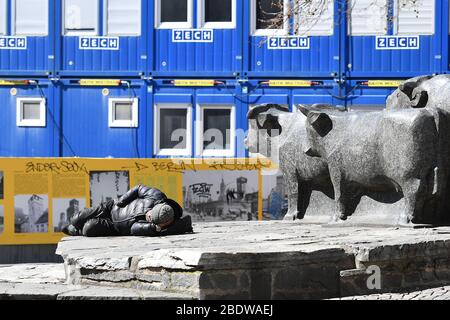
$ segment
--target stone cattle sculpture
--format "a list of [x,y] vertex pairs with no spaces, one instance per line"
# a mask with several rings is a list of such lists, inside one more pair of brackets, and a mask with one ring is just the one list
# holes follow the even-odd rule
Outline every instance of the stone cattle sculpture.
[[404,197],[405,201],[405,210],[400,214],[399,224],[428,223],[429,215],[426,210],[433,210],[433,202],[437,191],[438,155],[438,134],[432,113],[425,109],[394,110],[370,113],[350,113],[338,115],[314,111],[300,106],[301,111],[307,116],[307,146],[305,153],[311,157],[318,157],[327,163],[332,181],[337,208],[334,216],[335,220],[345,220],[352,215],[364,195],[381,202],[393,203]]
[[[303,152],[306,141],[306,118],[301,112],[293,113],[278,105],[267,104],[255,107],[247,115],[250,126],[246,144],[251,153],[258,153],[267,157],[279,155],[279,165],[284,177],[288,193],[288,202],[289,208],[285,220],[303,219],[310,202],[311,194],[313,190],[324,192],[329,198],[334,198],[334,195],[327,164],[323,159],[310,157]],[[331,112],[338,112],[336,108],[328,105],[314,105],[310,109]]]

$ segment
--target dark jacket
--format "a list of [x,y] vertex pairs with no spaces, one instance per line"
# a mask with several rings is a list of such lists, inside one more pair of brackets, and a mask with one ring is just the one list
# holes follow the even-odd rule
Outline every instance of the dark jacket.
[[116,228],[121,235],[130,235],[132,227],[136,223],[145,221],[145,214],[155,206],[161,203],[168,203],[174,208],[176,221],[182,217],[182,209],[174,200],[169,200],[165,194],[156,188],[151,188],[142,185],[138,185],[121,197],[115,204],[111,211],[111,218]]

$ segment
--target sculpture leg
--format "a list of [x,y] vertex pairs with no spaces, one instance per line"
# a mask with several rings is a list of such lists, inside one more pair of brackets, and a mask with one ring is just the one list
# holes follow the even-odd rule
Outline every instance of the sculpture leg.
[[300,183],[295,175],[288,175],[284,177],[286,182],[287,182],[288,202],[288,211],[283,220],[290,221],[296,220],[299,214],[298,206],[299,204],[299,193]]
[[334,215],[332,217],[332,222],[346,221],[347,217],[347,202],[348,200],[345,193],[345,188],[343,184],[344,183],[342,175],[339,170],[330,168],[330,175],[332,183],[334,188],[335,198],[336,207]]
[[311,196],[312,192],[311,186],[307,183],[301,183],[303,184],[299,184],[298,203],[297,219],[301,219],[300,220],[304,218],[310,203]]
[[411,224],[417,217],[419,219],[418,214],[422,208],[420,204],[424,200],[421,191],[422,184],[420,179],[411,179],[403,184],[402,188],[404,196],[405,202],[405,209],[400,216],[399,223],[404,225]]

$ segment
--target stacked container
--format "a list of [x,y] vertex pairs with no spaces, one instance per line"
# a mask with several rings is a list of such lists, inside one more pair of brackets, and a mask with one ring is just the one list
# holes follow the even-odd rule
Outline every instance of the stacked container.
[[402,80],[419,75],[449,72],[448,37],[448,1],[419,1],[412,7],[403,7],[401,0],[334,0],[316,10],[315,18],[311,18],[311,12],[297,11],[289,12],[289,0],[0,0],[0,101],[5,111],[0,128],[2,135],[9,138],[0,144],[0,156],[23,156],[36,157],[61,156],[146,158],[179,156],[194,157],[238,157],[249,156],[242,143],[248,126],[246,114],[250,107],[264,103],[280,103],[294,111],[297,104],[330,103],[356,109],[369,110],[383,108],[386,98]]

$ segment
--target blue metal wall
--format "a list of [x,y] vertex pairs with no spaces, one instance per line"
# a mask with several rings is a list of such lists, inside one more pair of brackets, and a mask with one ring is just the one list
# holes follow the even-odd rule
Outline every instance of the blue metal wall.
[[340,70],[339,52],[342,39],[340,39],[340,32],[341,26],[337,23],[342,17],[342,13],[340,1],[335,1],[334,14],[334,31],[332,36],[310,36],[309,49],[296,49],[298,48],[286,49],[281,48],[273,49],[269,49],[269,44],[266,36],[255,36],[252,34],[250,18],[252,16],[250,1],[246,1],[244,8],[245,23],[244,28],[244,75],[257,78],[268,77],[299,77],[304,78],[323,77],[328,78],[333,77],[337,77]]
[[[149,122],[148,122],[150,110],[147,103],[147,88],[144,82],[139,80],[132,80],[130,89],[126,84],[119,87],[92,87],[80,86],[77,79],[70,79],[59,82],[55,88],[56,92],[55,104],[61,107],[61,136],[62,140],[60,148],[62,157],[96,157],[132,158],[149,157],[149,151],[151,146],[148,142]],[[139,124],[138,128],[110,128],[108,114],[109,98],[139,98]]]
[[[154,11],[149,9],[148,5],[153,2],[143,0],[141,10],[141,36],[118,36],[118,49],[81,49],[79,36],[67,36],[63,35],[63,10],[62,1],[57,1],[55,9],[57,13],[55,18],[56,26],[56,30],[59,30],[55,40],[57,56],[56,67],[57,68],[56,75],[64,77],[91,76],[113,76],[118,75],[138,77],[144,75],[147,69],[148,60],[152,58],[152,49],[147,48],[148,27],[149,19]],[[105,0],[99,0],[99,28],[97,37],[106,37],[104,16]]]
[[[169,29],[157,29],[155,21],[155,0],[142,0],[142,31],[140,37],[120,37],[120,47],[118,51],[98,50],[79,50],[79,37],[66,37],[62,35],[61,1],[49,0],[50,8],[49,37],[28,37],[27,50],[0,50],[0,79],[34,79],[40,82],[41,91],[35,85],[21,86],[0,86],[0,102],[6,111],[0,119],[0,134],[4,137],[0,146],[0,156],[12,156],[149,157],[155,157],[153,124],[155,104],[185,102],[194,106],[194,121],[197,104],[230,104],[236,106],[236,127],[245,131],[248,127],[246,114],[250,105],[265,103],[278,103],[293,106],[297,104],[330,103],[361,109],[377,108],[384,105],[386,98],[395,88],[376,88],[365,85],[368,80],[406,79],[419,74],[450,73],[449,42],[449,0],[436,1],[436,27],[434,36],[420,36],[421,46],[419,50],[397,50],[381,51],[375,49],[375,37],[348,37],[347,22],[335,23],[346,19],[345,0],[335,0],[334,34],[328,37],[311,37],[309,50],[269,49],[265,37],[254,37],[251,32],[250,1],[237,0],[236,29],[215,29],[213,43],[180,43],[172,41],[173,31]],[[46,128],[17,128],[16,123],[16,96],[41,96],[47,97],[48,115]],[[139,98],[139,125],[138,129],[108,128],[108,97],[128,97],[132,94]],[[118,87],[83,87],[77,82],[82,78],[124,79],[132,83],[132,91],[125,85]],[[196,78],[219,80],[214,87],[177,87],[171,82],[175,79],[191,79]],[[267,84],[270,79],[305,80],[313,82],[310,87],[274,87]],[[197,12],[198,0],[194,0],[193,28],[200,28]],[[238,139],[236,157],[246,156],[242,141]],[[195,155],[195,135],[194,131],[192,156]],[[10,95],[13,88],[17,88],[17,95]],[[108,89],[108,95],[103,95],[103,89]],[[104,33],[100,22],[100,36]]]
[[[200,77],[205,76],[228,77],[236,76],[242,71],[243,53],[242,33],[248,20],[244,20],[243,11],[244,4],[249,2],[245,0],[236,0],[236,27],[232,29],[213,29],[213,42],[173,42],[173,29],[162,29],[156,28],[155,21],[151,18],[155,16],[154,12],[149,15],[150,19],[149,22],[153,29],[153,38],[154,62],[153,69],[149,71],[156,77],[172,76],[177,76]],[[201,27],[198,15],[198,1],[193,1],[192,19],[193,23],[193,29],[198,29]],[[154,9],[154,5],[150,6]]]
[[[0,145],[0,155],[6,157],[52,157],[58,155],[58,135],[59,127],[58,123],[60,115],[60,109],[54,106],[54,92],[51,83],[47,80],[39,80],[37,85],[33,84],[20,86],[0,86],[0,99],[2,107],[2,115],[0,118],[0,134],[2,138]],[[16,122],[17,118],[17,98],[45,98],[47,107],[46,122],[46,127],[18,127]]]
[[[55,17],[53,8],[61,1],[53,0],[49,0],[49,7],[48,36],[20,36],[20,38],[25,38],[26,44],[26,49],[18,48],[0,49],[0,76],[4,76],[8,77],[15,76],[52,76],[54,71],[55,48],[54,44],[54,40],[56,33],[54,23]],[[7,0],[7,29],[8,31],[6,36],[11,37],[16,37],[12,32],[12,23],[13,19],[12,12],[12,0]]]
[[[449,69],[445,52],[449,49],[443,48],[443,43],[448,36],[448,1],[432,0],[427,1],[435,1],[435,31],[433,35],[420,35],[420,48],[405,50],[400,49],[390,50],[376,50],[376,36],[347,36],[347,26],[343,24],[341,27],[346,36],[345,46],[346,50],[346,77],[361,77],[365,78],[369,77],[402,77],[407,78],[416,76],[420,74],[425,74],[442,73]],[[388,22],[388,37],[393,35],[392,21]]]

